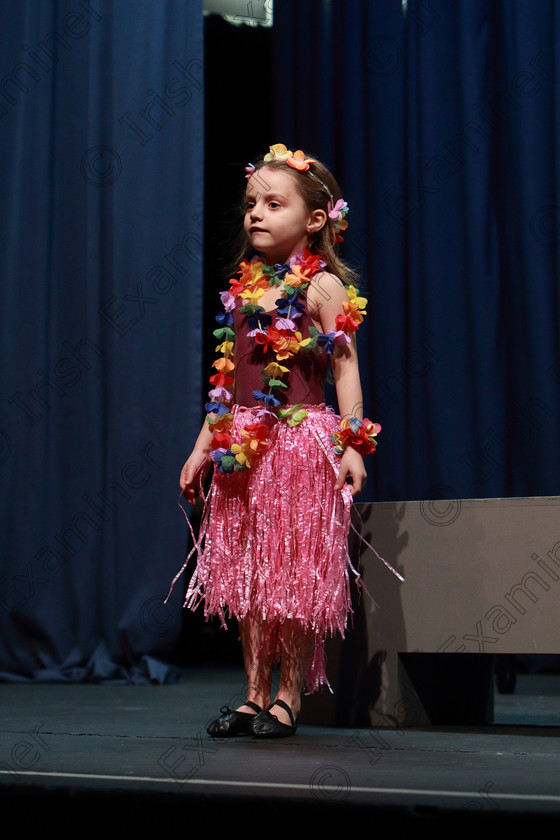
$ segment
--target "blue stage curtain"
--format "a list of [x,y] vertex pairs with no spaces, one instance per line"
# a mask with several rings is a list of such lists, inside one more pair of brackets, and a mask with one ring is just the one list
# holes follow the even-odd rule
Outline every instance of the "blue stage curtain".
[[0,87],[0,274],[2,285],[0,448],[1,493],[0,680],[164,682],[175,678],[177,671],[166,659],[181,628],[181,594],[176,591],[166,609],[162,605],[171,579],[183,562],[187,530],[178,502],[178,474],[200,428],[202,281],[203,99],[203,4],[152,0],[8,0],[2,4]]
[[[310,151],[334,168],[350,207],[346,254],[361,272],[361,289],[369,299],[368,316],[358,335],[367,416],[382,423],[378,452],[367,464],[371,475],[362,500],[448,499],[556,494],[560,491],[558,418],[560,377],[558,255],[560,212],[557,158],[559,123],[558,82],[559,5],[555,0],[374,0],[337,0],[300,3],[286,0],[275,5],[276,120],[274,141]],[[452,514],[452,505],[433,506],[434,522]]]

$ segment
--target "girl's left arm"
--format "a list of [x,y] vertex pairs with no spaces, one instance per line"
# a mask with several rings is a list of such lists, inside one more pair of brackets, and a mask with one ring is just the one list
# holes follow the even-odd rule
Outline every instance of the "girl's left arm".
[[[363,420],[363,400],[356,343],[354,336],[351,342],[344,347],[337,346],[331,356],[331,360],[336,390],[339,411],[341,418],[353,416]],[[310,314],[320,322],[322,332],[327,334],[332,331],[336,331],[335,318],[343,312],[342,303],[348,299],[344,286],[338,277],[330,273],[322,272],[314,277],[309,287],[307,296]],[[364,488],[367,476],[362,456],[353,447],[348,447],[340,458],[340,471],[335,487],[340,490],[348,477],[352,480],[352,495],[356,495]]]

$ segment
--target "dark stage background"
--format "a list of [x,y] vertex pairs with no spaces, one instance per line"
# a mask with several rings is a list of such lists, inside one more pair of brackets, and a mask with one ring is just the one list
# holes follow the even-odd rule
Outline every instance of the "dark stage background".
[[186,658],[204,660],[216,647],[214,632],[196,616],[182,617],[180,587],[164,609],[161,601],[185,554],[187,526],[176,504],[178,473],[200,427],[213,344],[209,339],[224,274],[246,164],[275,141],[311,152],[333,168],[351,208],[344,252],[359,270],[369,314],[358,334],[366,414],[384,426],[361,501],[557,495],[560,356],[558,321],[558,72],[559,4],[553,0],[410,0],[403,12],[400,0],[277,1],[272,29],[234,26],[214,17],[203,19],[201,4],[138,0],[10,1],[2,4],[0,87],[2,329],[0,439],[2,482],[0,678],[6,680],[104,680],[166,682]]

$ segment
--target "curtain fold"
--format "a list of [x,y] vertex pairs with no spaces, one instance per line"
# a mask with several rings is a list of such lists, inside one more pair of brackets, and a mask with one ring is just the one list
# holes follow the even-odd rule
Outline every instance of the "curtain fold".
[[179,469],[203,422],[199,407],[202,305],[203,23],[201,3],[178,4],[156,0],[9,1],[2,7],[0,91],[0,137],[4,164],[0,173],[0,273],[2,284],[0,455],[2,518],[0,604],[0,679],[162,682],[176,678],[174,666],[164,664],[182,627],[179,595],[163,608],[169,582],[184,559],[186,523],[177,507]]
[[[558,251],[560,215],[556,158],[558,130],[557,78],[558,8],[554,0],[429,0],[396,0],[296,3],[286,0],[275,9],[276,59],[283,67],[276,77],[276,140],[308,150],[332,167],[350,206],[345,252],[359,269],[370,312],[358,335],[367,416],[383,424],[378,451],[368,465],[370,474],[363,500],[447,499],[557,494],[560,357],[558,342]],[[292,45],[293,62],[285,61],[286,44]]]

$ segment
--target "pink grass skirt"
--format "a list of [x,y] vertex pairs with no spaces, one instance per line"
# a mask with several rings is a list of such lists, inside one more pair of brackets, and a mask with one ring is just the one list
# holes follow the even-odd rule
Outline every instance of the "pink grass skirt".
[[[223,474],[216,467],[204,508],[199,535],[195,545],[198,556],[197,566],[188,586],[184,605],[193,610],[203,603],[205,617],[218,616],[226,628],[228,616],[243,620],[249,613],[267,621],[269,648],[278,662],[283,656],[278,630],[284,620],[291,619],[306,633],[312,631],[317,639],[305,681],[305,689],[309,694],[328,683],[325,667],[324,645],[326,638],[338,633],[344,635],[351,609],[348,543],[352,498],[350,486],[334,491],[340,460],[334,455],[331,435],[339,423],[339,416],[329,407],[305,405],[309,415],[295,427],[270,417],[269,445],[252,468],[244,472]],[[262,409],[235,406],[232,429],[233,439],[241,428],[254,421]]]

